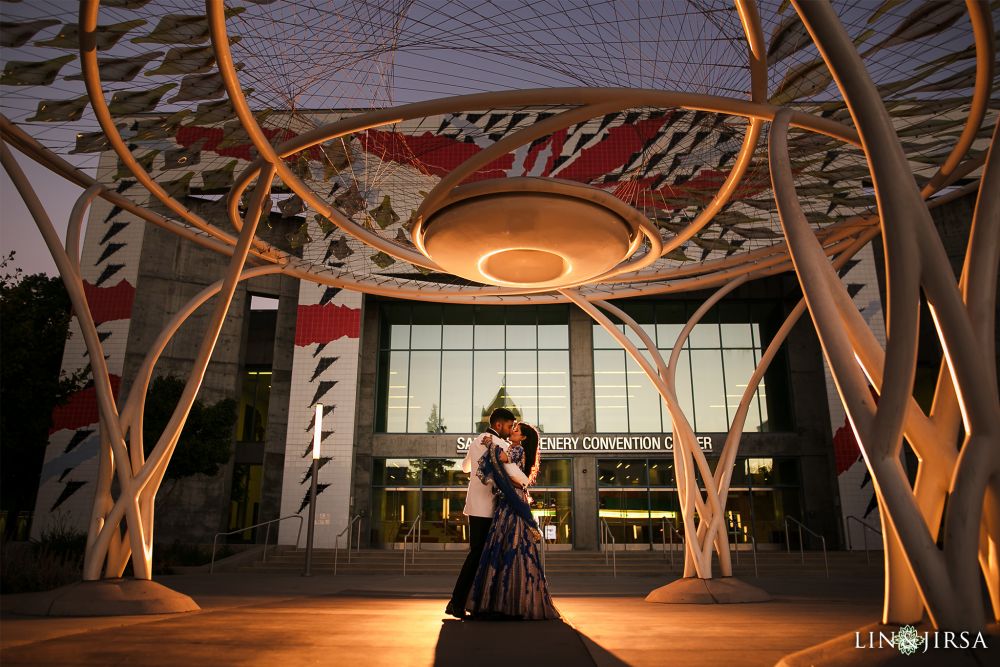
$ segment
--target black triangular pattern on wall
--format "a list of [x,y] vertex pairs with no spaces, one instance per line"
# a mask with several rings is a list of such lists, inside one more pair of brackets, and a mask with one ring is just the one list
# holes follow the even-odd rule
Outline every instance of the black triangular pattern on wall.
[[78,429],[71,438],[64,449],[64,453],[71,451],[73,449],[89,436],[95,432],[93,429],[85,429]]
[[[299,514],[309,506],[310,496],[311,490],[307,490],[304,495],[302,502],[298,510]],[[317,484],[317,497],[325,491],[331,484],[323,484],[319,483],[321,484]]]
[[[313,443],[310,439],[307,445],[302,454],[301,458],[307,458],[311,456],[313,447]],[[337,431],[333,430],[324,430],[321,436],[321,444],[327,440]]]
[[341,290],[341,288],[327,287],[324,291],[320,301],[320,305],[325,305],[331,301]]
[[864,284],[850,283],[847,286],[847,290],[849,294],[852,299],[864,288]]
[[[337,405],[324,405],[323,414],[324,420],[330,417],[334,411]],[[315,412],[314,408],[311,412],[311,416],[308,425],[305,430],[307,432],[311,432],[313,428],[315,420]]]
[[86,484],[86,482],[76,481],[69,481],[64,486],[62,491],[57,499],[50,509],[50,512],[56,510],[59,506],[73,495],[77,491]]
[[842,278],[848,274],[851,270],[861,262],[861,260],[855,259],[849,259],[845,264],[845,265],[838,270],[838,276]]
[[72,472],[74,468],[70,467],[69,468],[65,468],[61,475],[59,477],[57,481],[62,482],[65,477],[70,473]]
[[99,265],[111,256],[128,245],[124,243],[108,243],[105,247],[101,255],[95,263],[95,266]]
[[119,222],[117,221],[112,223],[110,227],[100,241],[100,245],[103,245],[123,230],[128,227],[130,223],[126,222]]
[[[311,479],[312,473],[312,464],[306,470],[304,475],[301,481],[300,480],[300,485],[304,485]],[[317,470],[322,469],[326,464],[332,460],[332,457],[326,456],[328,457],[320,457],[317,461]]]
[[317,357],[323,350],[327,345],[327,343],[319,343],[313,353],[313,358]]
[[136,185],[136,181],[132,180],[121,180],[116,187],[116,192],[120,194],[135,185]]
[[124,267],[124,264],[107,264],[95,284],[96,286],[100,286]]
[[322,357],[318,362],[311,377],[310,382],[314,381],[319,375],[325,371],[335,362],[340,358],[338,357]]
[[104,341],[112,335],[112,331],[98,331],[99,341],[103,343]]
[[[113,206],[110,212],[103,221],[103,223],[106,223],[116,216],[122,213],[123,209],[118,206]],[[128,224],[126,223],[113,223],[116,224]]]
[[319,386],[318,386],[310,404],[314,405],[338,383],[338,381],[320,381]]

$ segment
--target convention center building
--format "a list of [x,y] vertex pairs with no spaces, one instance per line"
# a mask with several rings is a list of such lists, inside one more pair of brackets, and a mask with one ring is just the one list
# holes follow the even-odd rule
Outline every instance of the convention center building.
[[[316,403],[324,405],[316,517],[316,545],[330,549],[355,517],[360,517],[362,547],[397,548],[418,518],[422,548],[462,549],[468,538],[463,509],[467,479],[460,466],[470,440],[485,429],[491,409],[505,405],[541,431],[541,474],[531,494],[549,543],[563,549],[598,549],[600,527],[605,520],[617,544],[628,549],[661,549],[679,525],[670,415],[640,368],[610,336],[574,305],[472,305],[395,299],[273,275],[241,282],[198,397],[207,405],[231,397],[239,406],[230,461],[214,476],[201,474],[168,481],[157,497],[156,541],[210,543],[215,534],[294,514],[307,515]],[[759,386],[745,425],[726,510],[733,542],[784,549],[787,520],[794,519],[824,537],[832,548],[849,546],[852,516],[878,525],[874,493],[808,316],[799,321]],[[122,396],[164,324],[192,297],[224,274],[227,260],[98,200],[90,213],[82,254],[86,289],[118,393]],[[712,468],[717,464],[736,407],[759,358],[802,294],[793,273],[749,282],[728,295],[699,322],[677,356],[678,397]],[[55,411],[32,527],[35,535],[56,523],[84,527],[90,515],[99,441],[96,401],[92,386]],[[150,167],[164,171],[159,180],[186,205],[211,215],[251,154],[221,129],[183,127],[173,141],[151,150]],[[684,324],[709,294],[704,292],[615,301],[647,330],[667,359]],[[318,228],[303,240],[296,231],[309,214],[277,195],[275,207],[260,234],[273,244],[343,262],[354,246]],[[868,246],[840,271],[858,308],[876,332],[883,330],[878,249]],[[210,306],[204,306],[168,344],[155,373],[187,378]],[[105,152],[99,168],[126,194],[144,197],[112,152]],[[64,369],[75,370],[88,363],[82,338],[76,328],[65,346]],[[967,219],[973,201],[966,197],[934,211],[939,224]],[[277,539],[282,544],[296,543],[296,522],[284,521]],[[142,152],[142,124],[157,121],[140,118],[133,127],[132,150]],[[264,531],[250,529],[230,537],[233,541],[262,542]],[[381,198],[369,196],[367,204],[378,217]]]

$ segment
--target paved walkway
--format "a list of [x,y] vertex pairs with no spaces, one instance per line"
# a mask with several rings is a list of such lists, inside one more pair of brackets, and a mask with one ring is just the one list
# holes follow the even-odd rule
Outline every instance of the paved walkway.
[[776,596],[771,602],[740,605],[665,605],[645,603],[642,596],[665,581],[646,577],[563,577],[551,581],[552,594],[564,620],[537,623],[459,622],[442,614],[453,581],[447,576],[328,576],[223,574],[160,577],[159,582],[193,596],[203,611],[184,615],[101,618],[34,618],[5,614],[0,621],[0,662],[7,665],[309,665],[464,665],[516,667],[570,665],[772,665],[785,655],[862,626],[878,618],[882,580],[876,576],[848,581],[793,577],[748,580]]

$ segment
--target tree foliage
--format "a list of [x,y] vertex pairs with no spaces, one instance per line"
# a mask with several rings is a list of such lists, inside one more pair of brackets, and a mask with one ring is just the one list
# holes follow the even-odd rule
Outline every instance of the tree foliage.
[[[197,474],[214,475],[218,473],[219,466],[227,463],[231,455],[234,426],[237,418],[237,403],[232,399],[225,399],[208,406],[203,401],[195,399],[177,445],[166,472],[165,478],[177,480]],[[148,457],[163,432],[184,390],[184,381],[175,377],[165,376],[154,379],[150,387],[146,401],[143,425],[143,441],[145,453]]]
[[[70,332],[71,305],[62,280],[42,274],[25,275],[22,270],[10,267],[14,257],[12,252],[0,260],[0,476],[0,504],[10,517],[33,508],[54,408],[66,402],[71,394],[80,389],[89,373],[89,368],[72,375],[61,373],[63,351]],[[8,537],[17,522],[12,520],[7,525]]]

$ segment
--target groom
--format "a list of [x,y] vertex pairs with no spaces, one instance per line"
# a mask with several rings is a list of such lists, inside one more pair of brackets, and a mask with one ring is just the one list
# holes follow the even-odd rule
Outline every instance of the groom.
[[[472,586],[493,518],[495,500],[492,487],[481,482],[475,469],[486,450],[484,439],[488,436],[505,451],[510,446],[506,439],[510,436],[516,418],[510,410],[501,407],[494,410],[490,416],[490,427],[470,444],[462,466],[463,472],[470,474],[464,513],[468,516],[470,541],[470,548],[457,580],[451,599],[446,608],[446,613],[460,619],[465,618],[465,604]],[[505,467],[515,484],[527,485],[527,478],[517,466],[512,465]]]

